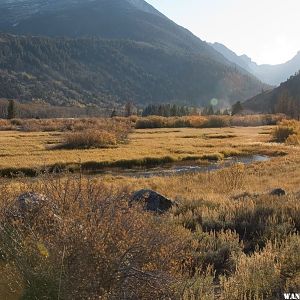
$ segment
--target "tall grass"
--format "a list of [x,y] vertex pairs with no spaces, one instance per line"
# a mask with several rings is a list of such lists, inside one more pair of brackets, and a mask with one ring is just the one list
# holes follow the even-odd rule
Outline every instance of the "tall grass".
[[198,128],[218,128],[232,126],[251,126],[274,125],[284,119],[284,115],[257,115],[235,116],[198,116],[176,117],[162,117],[158,116],[140,117],[133,116],[128,118],[117,117],[112,119],[108,118],[89,118],[67,119],[26,119],[0,120],[0,130],[16,130],[32,132],[51,131],[58,131],[62,132],[69,131],[80,131],[85,129],[94,128],[103,129],[108,127],[113,128],[121,126],[132,126],[137,129],[156,128],[183,128],[187,127]]
[[96,128],[98,129],[113,130],[117,130],[121,132],[121,129],[127,129],[132,126],[131,122],[134,122],[134,119],[128,118],[117,117],[115,118],[76,118],[46,119],[22,119],[4,120],[0,120],[0,130],[16,130],[30,132],[48,132],[55,131],[59,132],[80,131],[88,129],[92,129]]
[[156,116],[152,116],[140,118],[136,120],[135,127],[136,129],[155,128],[179,128],[183,127],[202,128],[219,128],[231,126],[245,126],[243,127],[251,126],[274,125],[285,117],[282,115],[247,115],[245,116],[199,116],[177,117],[168,117],[170,118]]
[[299,145],[300,143],[300,122],[293,120],[282,120],[284,121],[280,122],[273,132],[273,136],[275,141],[280,143],[284,143],[295,145]]
[[[129,207],[127,199],[122,190],[112,192],[109,188],[101,184],[96,184],[82,178],[70,178],[62,180],[57,177],[48,177],[34,189],[46,196],[49,200],[34,213],[12,215],[9,211],[15,211],[14,202],[2,209],[0,224],[0,248],[2,267],[1,279],[16,283],[14,278],[20,278],[17,289],[22,292],[23,297],[27,299],[151,299],[160,299],[167,296],[172,298],[176,292],[174,288],[176,282],[182,278],[180,270],[180,262],[185,256],[185,246],[187,239],[187,234],[184,229],[177,228],[153,216],[142,211],[140,207]],[[7,284],[8,293],[14,293]]]
[[[131,192],[125,187],[91,180],[80,175],[46,175],[34,181],[21,180],[13,189],[2,179],[0,191],[0,266],[3,285],[0,292],[29,299],[205,299],[240,300],[275,299],[284,292],[297,291],[300,286],[300,267],[299,246],[300,214],[299,193],[277,198],[268,194],[232,196],[244,190],[247,173],[240,165],[221,171],[201,176],[208,192],[201,198],[192,200],[184,199],[167,214],[159,216],[144,212],[140,206],[131,207],[127,204]],[[45,195],[48,200],[36,210],[20,214],[15,202],[16,195],[26,191],[33,191]]]
[[85,130],[77,132],[67,133],[64,137],[63,145],[60,146],[60,148],[77,149],[99,148],[103,148],[117,144],[117,139],[116,135],[112,132],[101,130],[87,129],[89,130]]

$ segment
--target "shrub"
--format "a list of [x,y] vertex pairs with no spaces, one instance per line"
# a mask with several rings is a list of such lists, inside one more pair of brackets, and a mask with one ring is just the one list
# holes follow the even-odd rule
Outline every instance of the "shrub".
[[207,121],[204,122],[201,127],[204,128],[217,128],[228,127],[230,125],[229,120],[229,118],[225,116],[212,116],[208,118]]
[[11,120],[8,120],[0,119],[0,129],[1,131],[16,130],[17,128],[13,123]]
[[138,119],[135,124],[135,128],[137,129],[156,128],[160,128],[167,127],[166,124],[166,119],[168,118],[157,116],[148,116],[150,117],[140,118]]
[[116,145],[117,141],[116,135],[112,133],[102,130],[97,130],[90,129],[82,131],[69,133],[65,134],[63,143],[60,148],[75,149],[79,149],[100,148],[104,148],[109,146]]
[[276,124],[284,119],[284,115],[280,114],[275,114],[277,115],[253,115],[237,116],[233,116],[230,118],[230,122],[231,126],[238,126],[243,127],[241,126],[248,127],[253,126],[276,125]]
[[205,271],[199,271],[191,278],[187,278],[184,283],[180,297],[180,299],[185,300],[199,299],[204,300],[208,300],[215,299],[215,294],[214,283],[215,275],[212,267],[208,267]]
[[287,139],[286,138],[286,143],[290,145],[299,145],[300,143],[300,134],[298,133],[299,134],[295,134],[289,135]]
[[221,277],[222,294],[221,299],[224,300],[238,300],[243,299],[247,300],[270,299],[268,300],[276,299],[280,290],[281,281],[280,274],[280,265],[276,261],[276,254],[272,245],[270,243],[262,252],[258,252],[249,257],[243,255],[238,260],[235,274],[229,278]]
[[15,278],[21,278],[18,288],[23,290],[23,296],[29,299],[174,299],[177,292],[175,287],[181,282],[181,261],[188,258],[185,251],[187,243],[188,233],[156,216],[145,212],[138,206],[129,207],[125,190],[112,191],[110,187],[95,183],[83,178],[68,177],[64,178],[48,176],[35,187],[36,191],[43,194],[49,199],[34,217],[30,216],[30,221],[17,215],[13,219],[5,207],[0,213],[0,246],[1,260],[4,264],[4,269],[1,275],[1,282],[7,282],[7,288],[16,286]]
[[139,118],[136,120],[135,127],[136,129],[155,128],[181,128],[185,127],[200,128],[219,128],[231,126],[253,126],[274,125],[283,119],[284,115],[257,115],[235,116],[219,115],[215,116],[213,115],[211,116],[197,116],[175,117],[169,117],[151,116]]
[[235,268],[237,258],[243,253],[243,245],[240,241],[239,235],[236,233],[229,230],[226,231],[222,230],[219,232],[203,232],[199,230],[194,233],[194,247],[196,244],[196,248],[195,255],[193,265],[190,269],[200,268],[204,269],[210,266],[212,266],[216,274],[229,274],[233,272]]
[[300,130],[300,122],[299,122],[292,120],[284,120],[277,126],[273,133],[274,140],[281,143],[286,142],[292,144],[299,144]]
[[240,190],[244,187],[245,181],[245,168],[244,164],[236,164],[229,168],[223,169],[219,171],[213,179],[215,182],[215,186],[218,191],[225,193],[230,193],[234,191]]
[[118,136],[127,136],[132,126],[132,122],[130,119],[117,117],[112,119],[110,118],[81,118],[75,119],[14,119],[10,121],[11,125],[17,126],[18,130],[22,131],[33,132],[46,132],[57,131],[61,132],[74,131],[80,131],[90,129],[98,129],[110,131],[114,131]]
[[281,244],[278,250],[279,254],[279,260],[281,264],[281,277],[284,282],[284,286],[283,291],[286,292],[295,292],[299,291],[300,285],[300,250],[299,252],[300,244],[300,239],[299,235],[291,235]]

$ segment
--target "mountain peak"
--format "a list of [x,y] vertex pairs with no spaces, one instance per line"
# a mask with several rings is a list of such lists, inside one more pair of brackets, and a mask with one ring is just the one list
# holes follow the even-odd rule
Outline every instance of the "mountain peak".
[[290,60],[285,63],[277,65],[268,65],[266,64],[262,65],[258,65],[257,63],[253,62],[251,58],[246,55],[242,55],[240,56],[235,53],[222,44],[218,43],[215,43],[211,45],[226,58],[230,61],[243,68],[258,78],[262,81],[268,84],[275,86],[288,79],[292,75],[300,69],[300,51]]
[[142,11],[149,13],[155,14],[161,16],[163,15],[152,6],[145,1],[143,0],[124,0],[126,1],[132,5],[136,8]]

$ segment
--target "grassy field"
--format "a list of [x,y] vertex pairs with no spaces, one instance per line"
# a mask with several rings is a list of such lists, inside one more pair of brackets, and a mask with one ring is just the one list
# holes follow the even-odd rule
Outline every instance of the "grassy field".
[[143,160],[151,158],[158,163],[164,162],[167,157],[173,160],[181,160],[197,158],[208,159],[217,159],[228,156],[252,153],[266,153],[272,155],[288,150],[279,145],[270,143],[270,133],[273,127],[267,126],[265,127],[239,127],[215,129],[197,129],[191,128],[169,129],[150,129],[136,130],[130,134],[127,142],[109,148],[78,150],[54,149],[56,145],[60,143],[64,134],[61,132],[32,132],[4,131],[0,132],[0,169],[17,169],[27,168],[31,169],[58,164],[67,165],[72,165],[80,163],[90,163],[91,167],[103,164],[108,166],[120,162],[121,167],[123,161],[126,166],[143,164]]
[[[300,147],[285,143],[275,143],[272,132],[279,132],[277,136],[296,135],[296,129],[291,130],[289,125],[246,127],[134,129],[126,140],[109,148],[77,150],[49,149],[63,140],[64,131],[38,132],[0,131],[0,169],[11,168],[17,169],[42,167],[59,163],[70,164],[81,162],[101,166],[147,166],[150,162],[158,164],[169,161],[222,159],[233,155],[264,154],[270,156],[270,160],[246,165],[238,164],[215,172],[145,178],[103,175],[87,176],[80,174],[42,174],[37,178],[0,178],[0,270],[3,278],[0,287],[0,298],[16,299],[135,299],[232,300],[281,300],[283,292],[297,292],[300,288]],[[159,216],[128,205],[128,200],[132,192],[148,187],[176,201],[179,205],[164,215]],[[18,194],[31,191],[44,195],[50,200],[42,208],[24,215],[11,217],[11,212]],[[269,194],[275,187],[286,190],[286,195],[278,197]]]

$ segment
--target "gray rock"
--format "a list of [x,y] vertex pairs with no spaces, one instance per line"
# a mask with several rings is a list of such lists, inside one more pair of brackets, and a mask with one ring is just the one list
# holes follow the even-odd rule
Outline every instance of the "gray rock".
[[270,194],[270,195],[275,196],[282,196],[286,195],[286,191],[281,188],[277,188],[273,190],[272,190]]
[[5,213],[7,218],[12,220],[17,219],[25,219],[30,216],[35,216],[48,202],[48,200],[46,196],[37,193],[31,192],[27,192],[18,196],[12,204],[6,208]]
[[177,205],[175,201],[171,200],[156,192],[152,190],[147,189],[143,189],[136,192],[131,196],[130,203],[134,202],[141,203],[144,205],[144,209],[147,211],[151,211],[161,213],[163,213],[167,211],[173,207],[171,206]]
[[44,206],[48,201],[47,197],[44,195],[32,192],[26,192],[28,193],[21,194],[16,200],[16,204],[18,208],[21,213],[29,212],[33,212],[38,210]]

